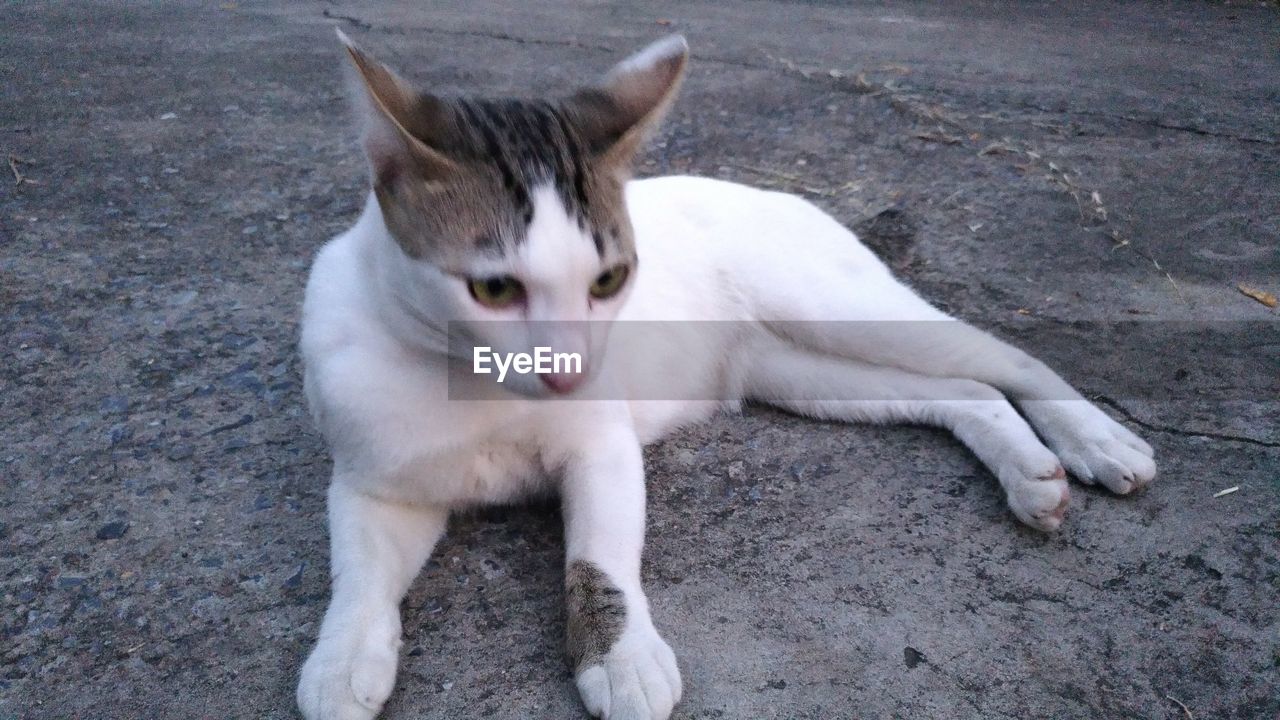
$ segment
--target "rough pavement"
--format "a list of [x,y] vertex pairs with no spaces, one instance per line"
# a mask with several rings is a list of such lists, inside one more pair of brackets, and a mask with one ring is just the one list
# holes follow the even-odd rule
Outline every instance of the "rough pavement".
[[[29,183],[0,176],[0,718],[293,718],[293,684],[326,602],[325,451],[303,412],[295,344],[298,303],[310,254],[355,217],[365,180],[344,109],[334,24],[429,88],[497,94],[551,92],[594,77],[627,52],[670,30],[687,33],[695,54],[683,95],[642,171],[700,173],[803,193],[859,229],[931,300],[1037,353],[1155,444],[1163,473],[1151,491],[1128,499],[1077,486],[1065,530],[1048,538],[1016,524],[994,480],[947,434],[929,429],[853,427],[809,422],[757,407],[692,430],[647,451],[651,506],[645,573],[655,617],[684,664],[683,718],[1275,718],[1280,711],[1280,408],[1277,312],[1239,293],[1237,283],[1280,294],[1279,12],[1273,4],[1055,3],[637,3],[360,3],[340,2],[138,4],[6,3],[0,30],[0,150]],[[554,505],[494,511],[458,520],[404,603],[406,650],[388,718],[583,718],[562,653],[561,537]]]

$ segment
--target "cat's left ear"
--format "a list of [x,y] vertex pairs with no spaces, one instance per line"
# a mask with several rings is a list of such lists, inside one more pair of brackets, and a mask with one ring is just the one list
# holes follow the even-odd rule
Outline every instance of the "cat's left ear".
[[335,28],[338,37],[351,59],[349,82],[361,129],[361,136],[372,171],[375,189],[382,192],[409,176],[428,181],[438,181],[456,172],[457,165],[434,147],[433,142],[446,122],[446,113],[443,103],[433,96],[418,92],[392,70],[355,45],[340,29]]
[[688,46],[683,36],[671,35],[652,44],[618,64],[607,75],[599,86],[582,90],[568,99],[566,106],[577,122],[592,153],[610,164],[621,167],[629,166],[647,138],[656,128],[677,94],[688,59]]

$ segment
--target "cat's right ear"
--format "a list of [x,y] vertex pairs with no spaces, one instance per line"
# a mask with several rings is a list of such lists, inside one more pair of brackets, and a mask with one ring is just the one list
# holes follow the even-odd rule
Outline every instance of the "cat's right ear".
[[458,170],[456,164],[431,147],[422,139],[432,125],[442,120],[443,104],[435,98],[416,92],[405,80],[361,49],[339,29],[335,28],[338,38],[343,44],[351,60],[348,84],[361,129],[361,139],[370,164],[375,187],[389,187],[402,177],[411,176],[430,182],[443,180]]

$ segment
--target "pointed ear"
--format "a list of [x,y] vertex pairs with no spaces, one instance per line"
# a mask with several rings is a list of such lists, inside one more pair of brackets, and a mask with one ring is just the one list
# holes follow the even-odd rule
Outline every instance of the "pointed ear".
[[606,76],[600,86],[580,91],[567,100],[567,107],[574,114],[592,152],[616,165],[629,166],[647,138],[656,128],[675,97],[682,79],[688,56],[688,45],[681,35],[672,35],[656,42],[618,64]]
[[410,173],[427,180],[442,180],[457,169],[456,164],[428,145],[427,139],[432,136],[432,129],[441,126],[446,110],[442,102],[432,96],[419,93],[394,72],[357,46],[339,29],[335,29],[351,60],[349,83],[352,97],[361,127],[361,138],[370,164],[375,186],[385,187]]

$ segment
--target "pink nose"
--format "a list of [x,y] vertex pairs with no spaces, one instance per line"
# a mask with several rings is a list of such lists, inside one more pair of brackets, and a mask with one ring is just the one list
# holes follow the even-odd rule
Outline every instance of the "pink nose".
[[579,373],[544,373],[539,375],[543,382],[553,393],[560,394],[568,394],[577,388],[586,378],[585,374]]

